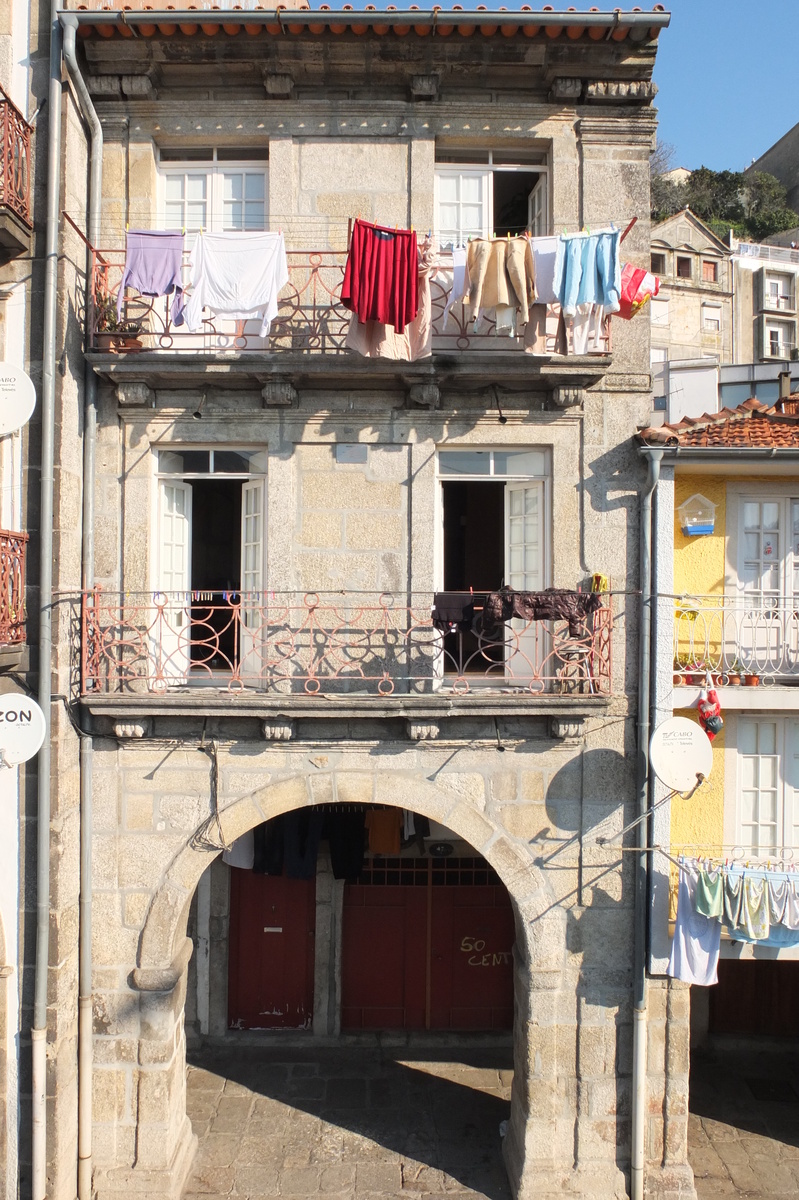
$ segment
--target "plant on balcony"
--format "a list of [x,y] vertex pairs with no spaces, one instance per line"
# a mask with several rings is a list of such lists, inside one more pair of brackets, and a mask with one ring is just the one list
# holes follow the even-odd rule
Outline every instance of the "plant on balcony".
[[742,682],[743,668],[737,656],[730,665],[726,673],[727,683],[731,686],[740,686]]
[[99,293],[96,300],[95,315],[95,345],[97,349],[113,353],[125,353],[138,352],[144,347],[138,335],[142,332],[142,321],[118,319],[115,298],[104,293]]

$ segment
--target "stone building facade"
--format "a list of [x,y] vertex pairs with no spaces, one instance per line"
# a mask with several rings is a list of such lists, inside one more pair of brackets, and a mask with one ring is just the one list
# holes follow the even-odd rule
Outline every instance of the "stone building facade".
[[[401,808],[431,819],[455,845],[483,858],[507,890],[516,928],[513,956],[514,1091],[504,1157],[517,1196],[625,1195],[631,1182],[633,890],[631,857],[597,840],[620,832],[635,807],[639,496],[644,477],[629,435],[650,413],[649,323],[615,321],[611,341],[590,355],[526,354],[516,341],[437,327],[431,356],[414,362],[360,358],[342,351],[347,318],[337,300],[351,217],[440,233],[446,203],[478,203],[483,231],[502,229],[509,205],[539,232],[634,225],[624,255],[645,266],[649,253],[649,154],[655,123],[651,75],[663,14],[423,13],[368,13],[231,11],[154,23],[149,12],[75,9],[62,16],[66,43],[77,33],[64,125],[59,410],[54,691],[69,697],[75,724],[54,715],[48,1148],[50,1197],[74,1195],[75,1118],[80,1089],[93,1091],[90,1160],[96,1196],[179,1197],[196,1146],[185,1106],[186,1032],[230,1038],[225,984],[232,951],[225,847],[274,816],[327,805]],[[210,228],[236,211],[240,227],[284,230],[291,280],[269,344],[247,327],[208,326],[201,336],[179,332],[161,302],[126,306],[144,319],[138,352],[124,352],[103,316],[121,276],[126,228]],[[514,576],[514,546],[524,548],[523,586],[588,588],[596,572],[610,582],[587,644],[517,629],[487,651],[430,626],[431,598],[445,587],[489,589]],[[656,977],[649,981],[644,1154],[648,1195],[694,1195],[687,1155],[688,993]],[[309,1038],[339,1033],[342,887],[321,854],[316,893],[315,976]],[[91,896],[92,1067],[78,1081],[76,1040],[81,889]],[[88,120],[96,110],[102,132],[101,234],[87,255],[92,282],[86,302]],[[96,446],[86,478],[78,456],[96,416]],[[80,597],[81,566],[89,557],[92,586]],[[89,495],[91,550],[80,525]],[[92,857],[80,866],[81,827]]]

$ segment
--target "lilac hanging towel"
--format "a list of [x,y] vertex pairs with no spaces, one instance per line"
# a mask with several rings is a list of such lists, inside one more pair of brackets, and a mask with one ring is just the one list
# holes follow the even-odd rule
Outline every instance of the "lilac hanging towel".
[[175,293],[171,316],[173,324],[180,325],[183,319],[184,297],[182,277],[182,264],[184,248],[184,237],[181,231],[129,231],[126,236],[126,261],[117,299],[117,320],[121,319],[125,287],[133,287],[145,296],[158,297]]

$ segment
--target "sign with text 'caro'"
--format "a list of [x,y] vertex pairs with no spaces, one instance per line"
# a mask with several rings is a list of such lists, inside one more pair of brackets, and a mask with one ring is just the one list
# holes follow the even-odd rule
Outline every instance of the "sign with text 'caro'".
[[6,362],[0,362],[0,437],[15,432],[28,422],[34,411],[36,399],[34,384],[26,372],[16,365]]
[[4,766],[15,766],[29,760],[37,754],[43,743],[46,730],[45,718],[41,708],[34,700],[20,693],[7,693],[0,696],[0,760]]

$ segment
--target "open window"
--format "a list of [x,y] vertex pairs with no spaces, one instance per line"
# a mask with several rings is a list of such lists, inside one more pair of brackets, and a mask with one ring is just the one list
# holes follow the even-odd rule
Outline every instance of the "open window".
[[435,182],[435,212],[436,234],[442,250],[464,244],[472,237],[515,236],[528,232],[535,236],[545,235],[549,230],[548,201],[548,174],[544,155],[540,152],[519,151],[503,153],[492,151],[471,153],[437,152]]
[[178,447],[158,452],[158,504],[155,576],[156,605],[162,609],[162,618],[156,622],[158,645],[154,647],[161,674],[169,683],[208,682],[217,673],[233,673],[244,683],[255,683],[262,673],[261,640],[265,551],[265,488],[266,452],[234,449],[215,450]]
[[[547,451],[536,449],[486,450],[440,450],[438,455],[442,500],[442,538],[441,585],[444,592],[475,593],[478,609],[487,593],[497,591],[505,584],[519,591],[539,591],[549,583],[549,556],[547,530],[549,471]],[[445,645],[445,659],[464,673],[483,675],[487,683],[496,682],[497,675],[527,678],[534,674],[547,654],[546,631],[541,625],[524,632],[524,622],[512,621],[507,634],[500,630],[494,638],[461,631],[458,646]]]

